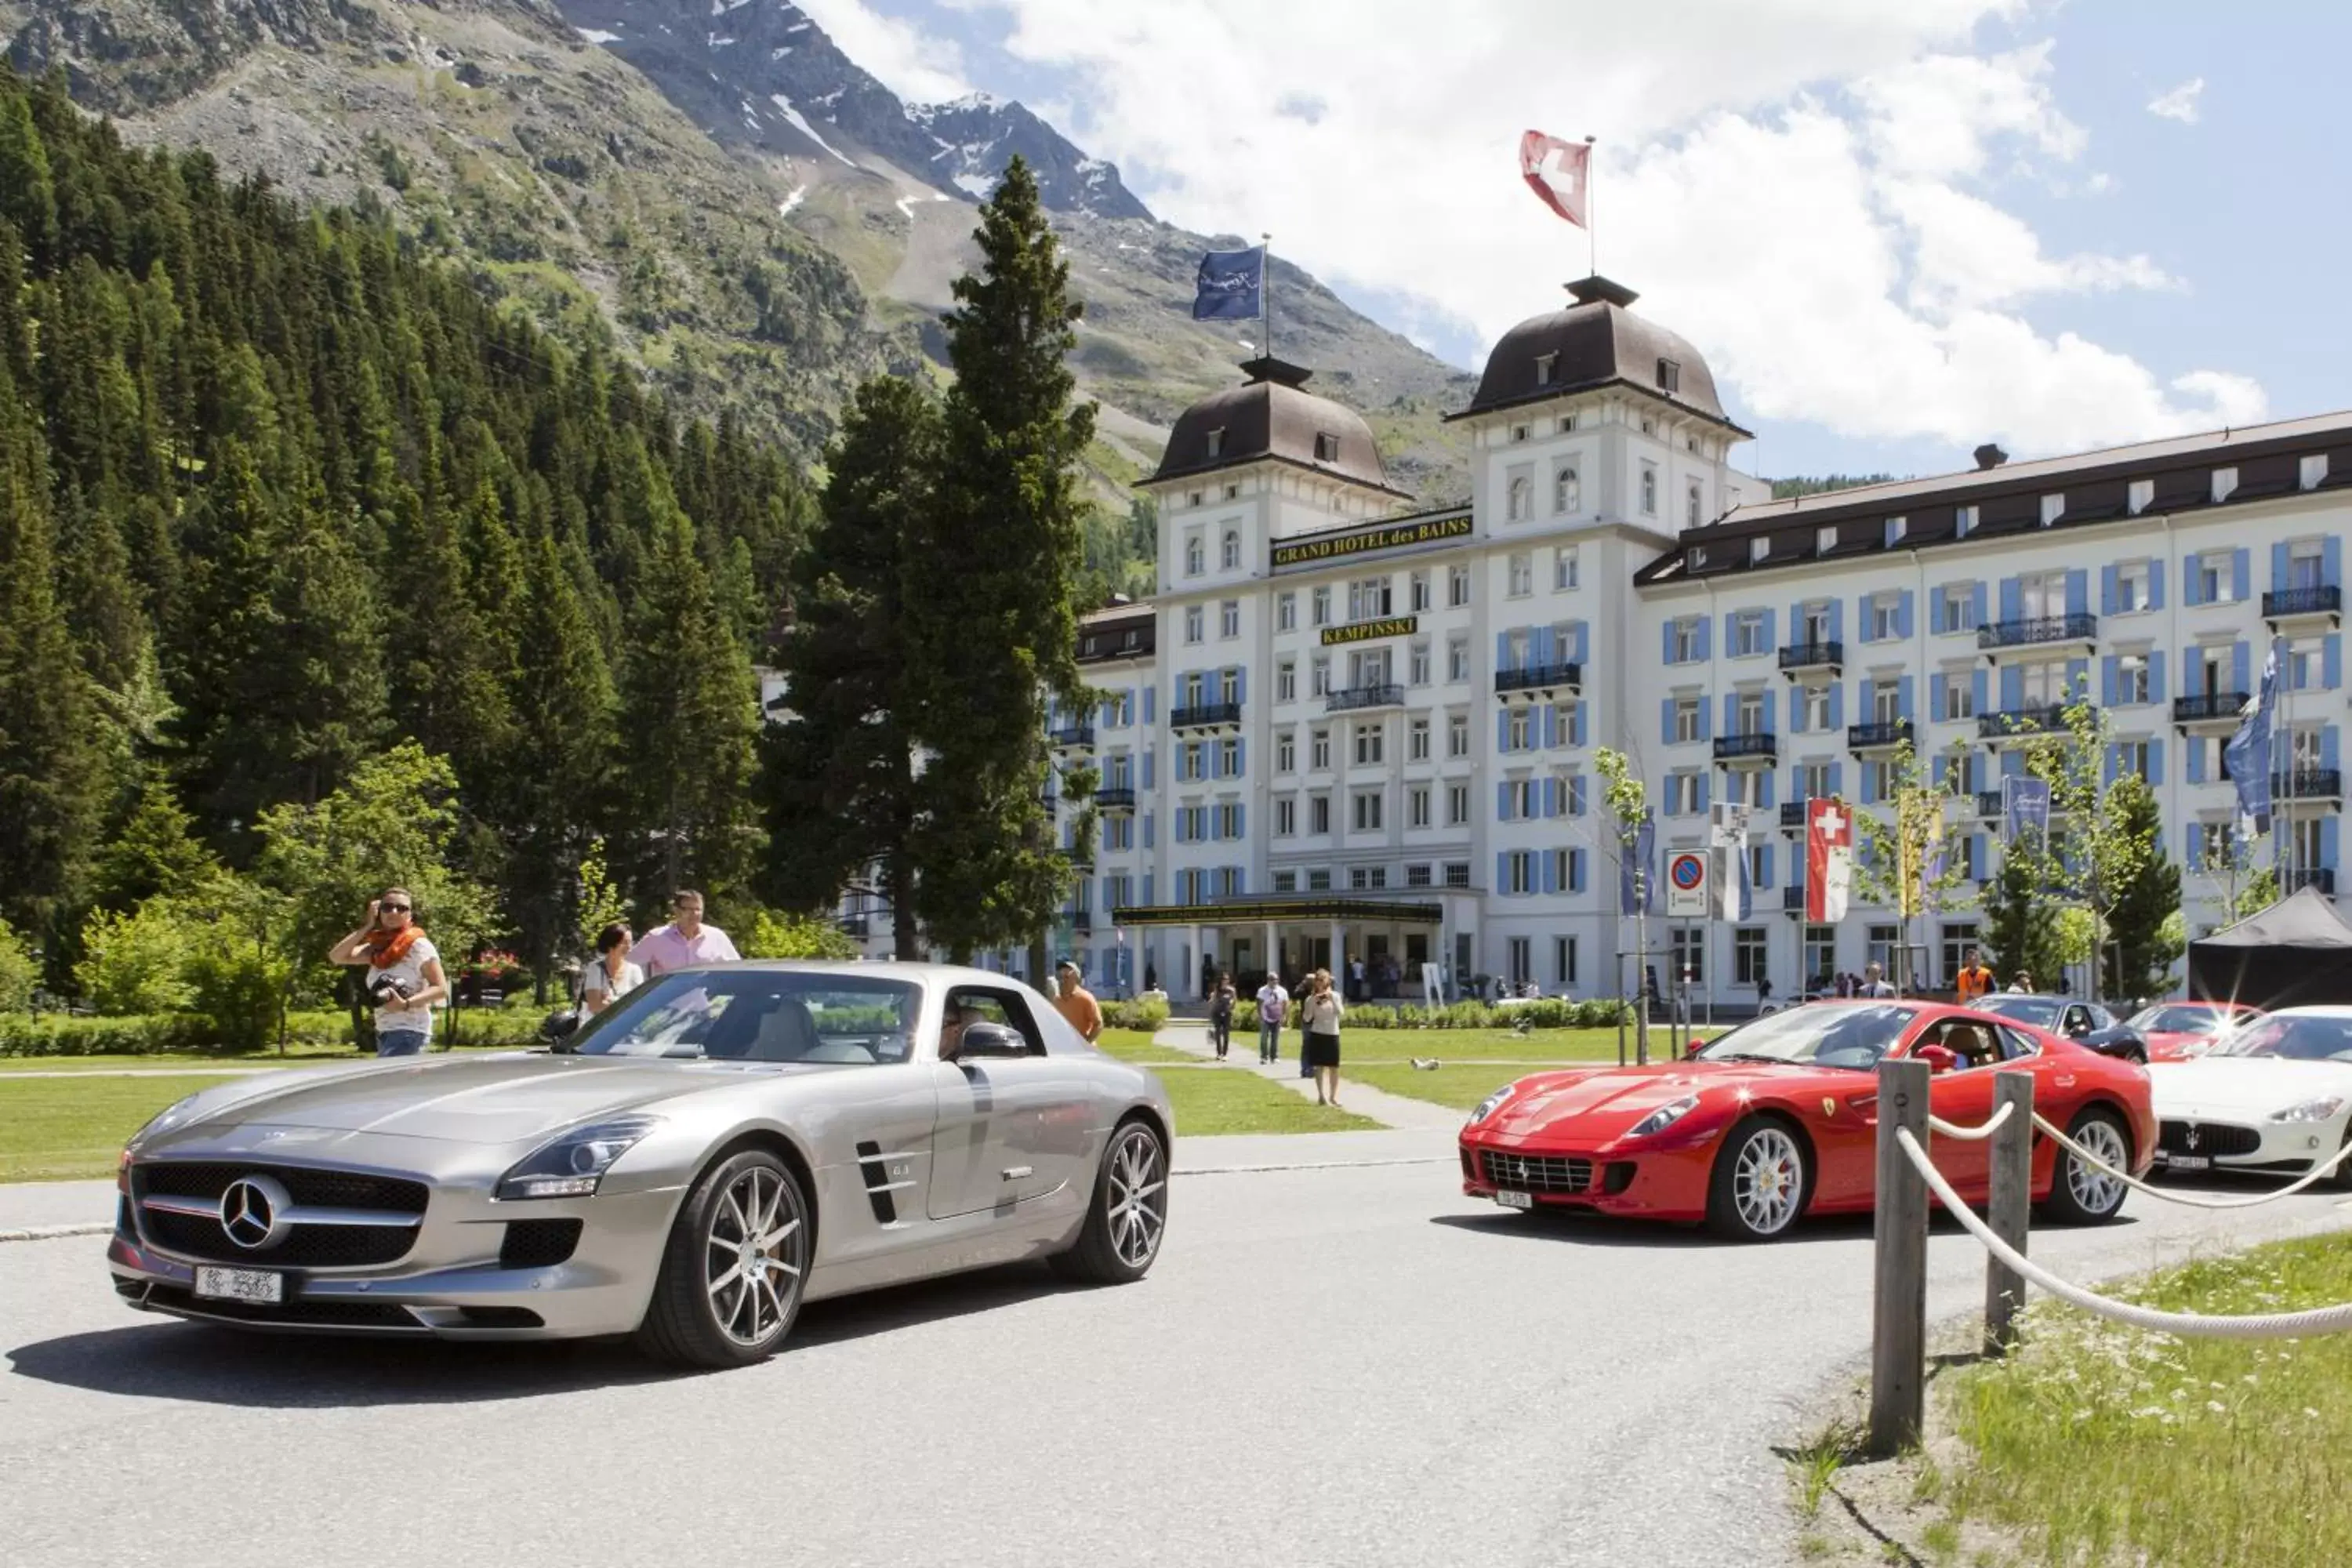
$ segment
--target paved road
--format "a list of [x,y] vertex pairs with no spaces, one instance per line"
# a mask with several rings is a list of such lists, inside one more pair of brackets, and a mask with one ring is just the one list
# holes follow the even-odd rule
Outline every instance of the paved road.
[[[765,1367],[726,1375],[668,1376],[603,1346],[519,1350],[249,1339],[134,1315],[113,1302],[94,1238],[0,1245],[0,1505],[9,1563],[212,1568],[731,1561],[836,1565],[1093,1565],[1771,1564],[1786,1561],[1785,1480],[1769,1445],[1798,1436],[1794,1406],[1867,1349],[1867,1225],[1820,1224],[1779,1247],[1736,1248],[1655,1227],[1530,1222],[1460,1198],[1444,1166],[1385,1164],[1179,1177],[1170,1248],[1148,1281],[1121,1290],[1073,1291],[1028,1268],[810,1308],[794,1348]],[[2035,1251],[2079,1278],[2135,1268],[2216,1238],[2299,1232],[2352,1221],[2331,1199],[2305,1197],[2221,1222],[2134,1200],[2137,1221],[2096,1232],[2036,1234]],[[1980,1298],[1981,1258],[1964,1234],[1941,1229],[1932,1247],[1935,1311],[1958,1313]]]

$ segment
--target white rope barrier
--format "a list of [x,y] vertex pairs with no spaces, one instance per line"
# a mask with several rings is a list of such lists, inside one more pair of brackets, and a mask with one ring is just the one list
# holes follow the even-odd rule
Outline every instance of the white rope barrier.
[[2348,1142],[2330,1159],[2315,1165],[2311,1172],[2284,1187],[2255,1196],[2237,1198],[2211,1198],[2158,1188],[2109,1164],[2074,1141],[2037,1112],[2033,1118],[2036,1127],[2088,1165],[2124,1183],[2127,1187],[2168,1203],[2209,1210],[2235,1210],[2258,1206],[2302,1191],[2331,1174],[2352,1152],[2352,1142]]
[[1908,1128],[1896,1128],[1894,1134],[1911,1163],[1946,1208],[1995,1258],[2027,1281],[2070,1303],[2099,1316],[2145,1329],[2179,1335],[2242,1339],[2293,1338],[2352,1330],[2352,1303],[2294,1312],[2228,1317],[2164,1311],[2105,1298],[2053,1275],[2001,1239],[1963,1200],[1935,1166]]
[[2014,1108],[2013,1103],[2004,1102],[1986,1123],[1972,1129],[1960,1128],[1931,1114],[1928,1120],[1931,1130],[1937,1136],[1971,1142],[1985,1140],[2006,1122]]

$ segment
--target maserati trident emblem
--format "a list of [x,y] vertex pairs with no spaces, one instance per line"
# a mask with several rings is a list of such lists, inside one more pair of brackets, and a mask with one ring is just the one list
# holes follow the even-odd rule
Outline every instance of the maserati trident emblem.
[[227,1237],[239,1247],[252,1251],[269,1247],[283,1240],[288,1226],[287,1216],[293,1205],[290,1195],[282,1184],[269,1176],[256,1174],[236,1178],[222,1194],[219,1210],[220,1224]]
[[2200,1146],[2200,1130],[2196,1124],[2191,1123],[2187,1130],[2185,1142],[2187,1149],[2193,1152]]

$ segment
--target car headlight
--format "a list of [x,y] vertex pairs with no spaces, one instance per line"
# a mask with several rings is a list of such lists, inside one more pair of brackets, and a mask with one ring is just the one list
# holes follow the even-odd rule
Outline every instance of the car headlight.
[[1689,1095],[1657,1108],[1636,1123],[1627,1133],[1627,1137],[1642,1137],[1654,1134],[1674,1124],[1697,1106],[1698,1096]]
[[650,1116],[627,1116],[585,1124],[565,1131],[516,1164],[500,1179],[496,1195],[502,1200],[547,1198],[593,1194],[603,1175],[622,1153],[653,1130],[661,1119]]
[[2333,1119],[2343,1110],[2345,1102],[2341,1097],[2324,1097],[2295,1105],[2273,1114],[2267,1120],[2276,1123],[2304,1123],[2326,1121]]
[[1475,1125],[1483,1121],[1495,1112],[1513,1093],[1517,1086],[1513,1084],[1497,1089],[1482,1100],[1470,1116],[1468,1123]]

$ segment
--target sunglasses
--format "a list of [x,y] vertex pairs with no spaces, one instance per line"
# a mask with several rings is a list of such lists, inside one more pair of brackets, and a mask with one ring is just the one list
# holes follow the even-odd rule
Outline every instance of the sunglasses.
[[381,911],[388,913],[404,913],[410,912],[411,905],[404,903],[387,903],[380,906]]

